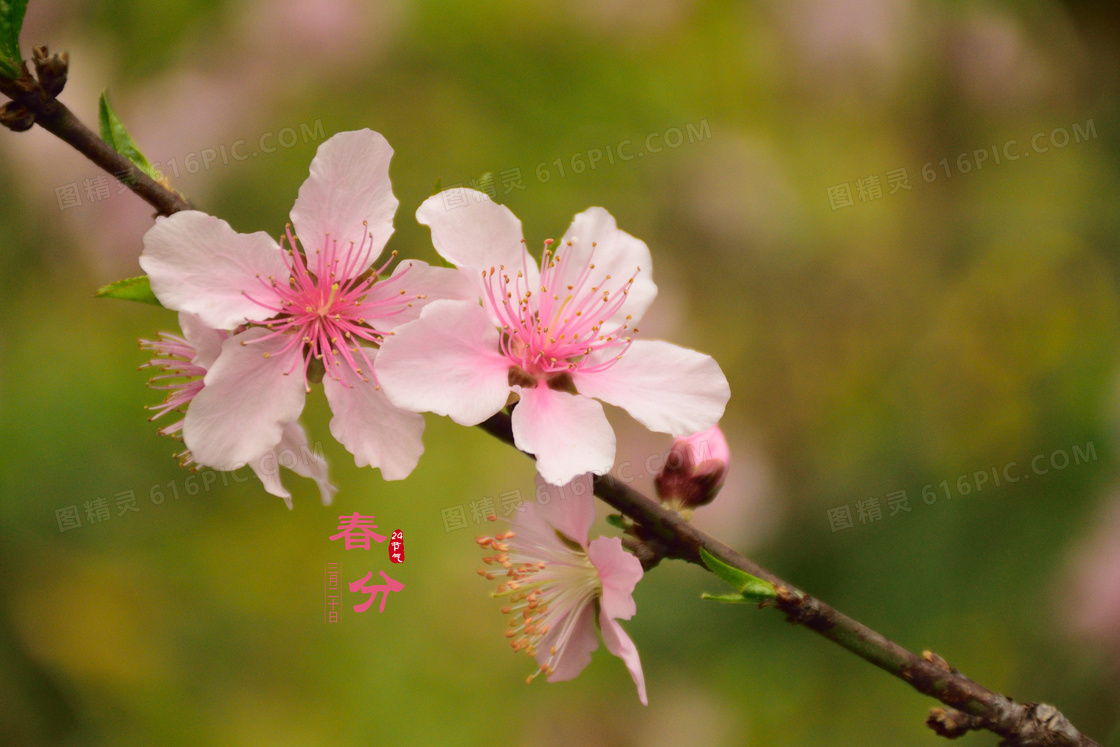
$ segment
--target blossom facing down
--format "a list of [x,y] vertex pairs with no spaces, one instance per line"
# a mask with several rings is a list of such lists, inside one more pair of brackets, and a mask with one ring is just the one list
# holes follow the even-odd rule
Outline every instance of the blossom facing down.
[[709,429],[688,436],[677,438],[671,446],[665,466],[655,479],[656,490],[662,502],[689,516],[693,508],[711,503],[722,487],[729,469],[730,453],[726,438],[717,424]]
[[[141,349],[153,351],[155,357],[140,368],[154,367],[163,372],[152,377],[150,387],[168,392],[163,403],[148,407],[155,412],[151,420],[156,420],[174,412],[183,412],[205,387],[204,379],[209,368],[217,358],[228,333],[206,327],[197,316],[183,312],[178,315],[183,336],[162,333],[157,341],[140,340]],[[279,465],[287,466],[299,475],[316,480],[324,506],[330,504],[336,489],[329,481],[325,460],[310,449],[305,433],[297,421],[286,424],[281,441],[271,450],[250,464],[267,491],[283,499],[288,507],[292,508],[291,494],[283,486],[279,478]],[[181,418],[159,430],[159,434],[179,437],[185,421]],[[194,455],[187,449],[178,455],[183,466],[195,463]],[[290,466],[285,458],[290,457]]]
[[164,306],[196,315],[210,329],[230,330],[184,418],[181,435],[197,462],[220,470],[255,461],[283,442],[287,427],[298,419],[311,384],[321,380],[333,413],[330,431],[355,457],[357,465],[379,467],[385,479],[403,479],[413,470],[422,452],[423,419],[417,414],[395,408],[380,389],[372,368],[382,339],[398,325],[416,319],[422,306],[435,298],[464,298],[470,288],[456,272],[411,260],[403,262],[386,278],[387,263],[374,265],[393,230],[393,218],[398,202],[392,193],[388,172],[392,149],[380,134],[366,130],[336,134],[320,146],[290,214],[292,223],[278,242],[265,233],[239,234],[221,219],[193,210],[159,218],[145,236],[140,264],[150,277],[152,289]]
[[624,661],[636,686],[641,704],[647,705],[644,677],[636,647],[616,619],[630,619],[637,610],[631,593],[644,572],[638,559],[624,550],[618,537],[600,537],[588,543],[588,533],[596,514],[589,476],[583,475],[564,487],[540,486],[537,503],[531,504],[514,516],[512,530],[476,540],[482,549],[494,552],[482,559],[490,568],[478,572],[489,580],[502,579],[494,596],[507,600],[503,613],[511,616],[506,636],[515,652],[524,652],[535,659],[540,669],[527,678],[528,683],[543,672],[549,682],[572,680],[590,663],[592,652],[597,649],[596,618],[607,650]]
[[475,425],[503,409],[513,392],[519,399],[511,419],[516,446],[536,456],[539,473],[549,484],[563,484],[583,473],[605,474],[614,463],[615,435],[598,400],[621,407],[650,429],[679,436],[707,429],[719,421],[731,392],[724,374],[712,357],[664,342],[635,340],[638,321],[658,291],[650,276],[651,258],[645,243],[618,229],[612,216],[600,207],[578,214],[560,242],[547,241],[540,266],[527,252],[517,217],[479,192],[468,205],[447,210],[440,195],[428,199],[417,211],[418,220],[431,228],[434,248],[473,281],[476,298],[466,301],[446,300],[430,303],[415,321],[398,327],[384,342],[375,366],[389,400],[403,408],[446,415],[462,425]]

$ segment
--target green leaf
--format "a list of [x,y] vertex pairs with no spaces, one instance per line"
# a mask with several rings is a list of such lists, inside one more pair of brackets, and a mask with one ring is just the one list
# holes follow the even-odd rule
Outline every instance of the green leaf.
[[729,565],[716,558],[704,549],[700,548],[701,558],[707,567],[717,576],[738,590],[745,600],[759,602],[776,599],[776,591],[773,584]]
[[99,121],[101,138],[117,152],[123,156],[154,180],[158,182],[162,181],[163,175],[156,171],[141,152],[110,105],[107,92],[103,90],[99,102]]
[[19,47],[19,38],[27,4],[27,0],[0,0],[0,74],[10,78],[16,78],[20,76],[22,71],[22,58]]
[[619,514],[608,514],[605,520],[609,524],[617,528],[625,529],[626,525],[621,515]]
[[160,306],[162,305],[152,291],[148,276],[144,275],[136,277],[124,279],[103,286],[95,293],[95,297],[135,301]]
[[744,604],[750,602],[742,594],[712,594],[705,592],[701,592],[701,599],[735,604]]

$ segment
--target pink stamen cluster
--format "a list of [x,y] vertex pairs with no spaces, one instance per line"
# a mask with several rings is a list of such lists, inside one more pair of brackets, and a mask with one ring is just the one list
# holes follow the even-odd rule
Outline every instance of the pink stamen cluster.
[[[146,407],[156,412],[148,421],[153,421],[170,413],[186,407],[203,388],[203,378],[208,370],[191,362],[197,354],[194,348],[185,338],[161,332],[162,339],[157,341],[140,340],[141,349],[152,351],[158,356],[139,368],[157,367],[165,372],[152,377],[149,382],[150,388],[168,391],[163,403]],[[174,435],[181,431],[184,422],[182,418],[158,431],[162,435]]]
[[[611,274],[595,279],[595,242],[587,265],[573,283],[566,283],[572,253],[551,250],[552,239],[545,241],[538,289],[529,288],[528,253],[523,251],[523,267],[512,280],[505,266],[482,271],[490,306],[500,318],[503,332],[500,349],[509,360],[534,377],[576,371],[591,373],[609,368],[628,348],[638,328],[628,331],[631,316],[627,315],[623,323],[606,330],[607,322],[623,305],[639,269],[623,284],[610,289]],[[618,349],[617,355],[592,366],[586,357],[596,350]],[[574,241],[567,241],[569,249]]]
[[[339,381],[338,367],[346,363],[364,381],[375,380],[372,364],[359,341],[380,344],[386,333],[373,326],[373,320],[389,318],[402,312],[424,296],[406,297],[406,290],[391,292],[389,285],[400,285],[412,265],[384,280],[380,279],[397,252],[393,252],[381,267],[358,273],[357,268],[365,266],[373,249],[372,234],[366,232],[357,249],[352,242],[340,253],[337,241],[326,235],[323,249],[315,251],[310,261],[288,226],[280,242],[289,276],[286,283],[273,277],[257,277],[270,293],[272,300],[268,302],[246,295],[252,301],[273,314],[272,318],[249,322],[272,329],[271,334],[241,344],[252,344],[280,335],[290,335],[290,341],[276,355],[302,344],[304,377],[307,385],[312,360],[322,361],[327,375]],[[368,297],[370,291],[379,280],[377,298]],[[284,374],[290,375],[295,365]],[[285,238],[289,248],[284,249]]]
[[482,557],[483,563],[500,566],[501,571],[479,569],[477,573],[490,581],[504,576],[493,597],[508,597],[509,604],[500,610],[511,618],[505,634],[513,650],[536,658],[539,644],[556,622],[562,626],[552,643],[547,661],[525,679],[528,684],[539,674],[551,675],[559,652],[563,650],[578,625],[583,607],[593,602],[601,593],[602,587],[597,571],[584,550],[573,541],[559,553],[554,546],[520,536],[512,549],[509,540],[515,537],[515,532],[509,531],[490,537],[480,537],[475,540],[483,550],[490,549],[497,553]]
[[[139,340],[141,349],[152,351],[157,356],[139,368],[155,367],[165,372],[149,379],[149,388],[168,391],[164,401],[157,405],[146,406],[155,412],[149,423],[172,412],[182,413],[204,387],[203,379],[208,369],[192,362],[198,353],[193,345],[184,338],[160,331],[161,341]],[[179,438],[183,427],[183,416],[174,422],[158,430],[159,434]],[[185,450],[175,455],[185,468],[195,462],[190,450]],[[229,336],[226,332],[220,332],[222,340]]]

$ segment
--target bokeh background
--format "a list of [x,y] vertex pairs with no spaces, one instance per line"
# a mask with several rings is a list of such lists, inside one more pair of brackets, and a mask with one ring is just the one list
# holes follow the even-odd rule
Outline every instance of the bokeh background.
[[[334,132],[370,126],[396,147],[391,176],[401,204],[389,249],[434,262],[428,233],[412,214],[437,185],[489,188],[522,219],[531,248],[562,233],[575,212],[600,204],[652,248],[660,294],[642,332],[702,350],[719,359],[734,391],[724,423],[735,459],[724,494],[695,521],[773,570],[912,649],[932,648],[978,681],[1021,700],[1054,702],[1089,735],[1120,746],[1120,210],[1117,15],[1107,4],[890,0],[431,2],[31,1],[22,43],[69,50],[72,68],[63,100],[92,125],[102,87],[144,150],[199,207],[246,231],[280,231],[318,143]],[[602,651],[573,683],[524,685],[532,662],[508,651],[492,587],[477,577],[477,508],[516,492],[532,498],[532,463],[486,435],[429,415],[425,457],[408,481],[387,484],[332,441],[321,389],[311,397],[304,423],[328,456],[339,492],[333,508],[319,506],[313,483],[292,476],[294,512],[251,480],[190,484],[143,407],[155,403],[135,340],[176,327],[171,311],[91,297],[98,285],[133,274],[151,209],[44,131],[0,134],[0,735],[4,744],[937,745],[922,721],[932,701],[773,613],[700,602],[720,582],[698,569],[667,562],[637,587],[638,614],[626,626],[640,650],[651,694],[643,709],[622,663]],[[343,582],[385,569],[407,586],[385,608],[323,622],[324,563],[339,562]],[[375,513],[382,530],[403,529],[407,562],[391,567],[383,549],[347,552],[331,541],[339,513]],[[626,476],[644,490],[652,482],[641,466],[670,443],[613,411]],[[61,531],[58,511],[75,506],[83,526]],[[91,522],[85,502],[107,501],[109,519]],[[960,743],[996,744],[986,733]]]

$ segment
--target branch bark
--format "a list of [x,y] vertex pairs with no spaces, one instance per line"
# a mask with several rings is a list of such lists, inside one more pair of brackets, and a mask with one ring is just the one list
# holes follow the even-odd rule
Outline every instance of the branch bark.
[[[1098,743],[1078,731],[1053,705],[1020,703],[971,681],[934,652],[926,651],[919,656],[801,590],[699,530],[676,513],[608,475],[594,477],[594,494],[656,537],[656,545],[666,557],[684,560],[704,567],[699,554],[700,547],[731,566],[773,583],[779,593],[774,607],[784,613],[790,622],[803,626],[910,684],[913,688],[946,704],[951,710],[934,708],[927,722],[938,734],[954,739],[969,730],[987,730],[1002,736],[1007,747],[1101,747]],[[478,426],[507,444],[514,445],[510,416],[501,412]],[[646,559],[642,565],[656,564]]]
[[[704,567],[698,551],[701,547],[725,563],[775,584],[778,594],[775,606],[788,620],[821,635],[949,707],[932,709],[926,724],[943,737],[956,738],[971,730],[988,730],[1002,737],[1007,747],[1100,747],[1099,743],[1080,733],[1055,707],[1045,704],[1017,703],[974,682],[929,650],[918,656],[866,626],[809,595],[691,525],[686,519],[608,475],[594,477],[594,494],[639,525],[650,539],[641,543],[642,565],[652,567],[664,557],[684,560]],[[35,121],[121,181],[164,216],[192,208],[180,195],[152,180],[80,122],[68,108],[44,92],[24,66],[22,77],[14,80],[0,78],[0,91],[35,115]],[[515,448],[509,414],[500,413],[479,425],[483,430]]]
[[179,194],[162,186],[114,150],[77,118],[69,108],[45,92],[24,64],[22,77],[15,79],[0,78],[0,92],[34,115],[35,123],[67,143],[118,180],[155,208],[157,215],[167,216],[179,211],[192,209],[191,205]]

